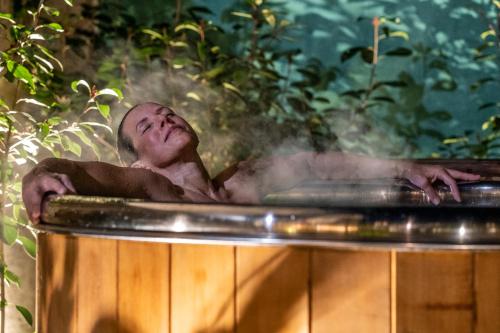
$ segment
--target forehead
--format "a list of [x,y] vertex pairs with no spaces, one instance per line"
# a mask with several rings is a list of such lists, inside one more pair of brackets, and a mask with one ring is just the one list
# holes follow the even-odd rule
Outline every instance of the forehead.
[[171,110],[163,105],[152,103],[142,104],[137,106],[126,114],[123,120],[123,132],[128,134],[133,133],[130,131],[135,131],[136,125],[142,120],[146,118],[151,115],[153,115],[166,109]]

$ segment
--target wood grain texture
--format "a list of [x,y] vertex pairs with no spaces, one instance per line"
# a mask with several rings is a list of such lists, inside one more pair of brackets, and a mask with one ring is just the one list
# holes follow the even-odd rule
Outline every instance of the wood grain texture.
[[295,249],[280,247],[238,247],[236,264],[237,270],[237,333],[270,332],[308,332],[308,287],[309,265],[309,249]]
[[330,250],[313,250],[312,261],[312,332],[316,333],[359,332],[382,332],[386,333],[390,331],[390,252],[361,252]]
[[397,253],[397,332],[440,332],[469,333],[473,331],[474,321],[473,280],[473,254],[465,252],[424,252],[420,253]]
[[171,248],[171,331],[176,333],[227,332],[233,332],[234,326],[234,251],[233,246],[189,245],[173,244]]
[[475,254],[475,285],[476,307],[477,310],[475,332],[495,333],[500,332],[500,251],[495,252],[479,252]]
[[121,327],[126,327],[130,332],[141,333],[168,333],[169,327],[169,244],[131,241],[118,241],[118,319]]
[[[107,333],[114,333],[119,332],[120,327],[117,316],[117,241],[108,239],[85,237],[78,237],[78,244],[78,332]],[[129,331],[120,331],[127,333]]]
[[37,332],[41,333],[62,332],[74,333],[79,332],[77,329],[77,314],[79,310],[77,302],[77,254],[76,239],[65,235],[55,235],[40,233],[37,238],[37,307],[36,320]]

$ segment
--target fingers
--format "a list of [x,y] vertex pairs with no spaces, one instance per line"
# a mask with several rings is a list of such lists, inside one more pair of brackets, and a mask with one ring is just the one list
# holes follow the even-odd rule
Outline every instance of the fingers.
[[22,195],[28,216],[33,223],[36,224],[40,222],[42,211],[42,207],[45,196],[49,193],[55,193],[61,195],[69,193],[76,193],[75,189],[68,177],[62,174],[46,174],[36,178],[32,178],[26,181],[26,184],[23,183],[23,191]]
[[421,188],[425,192],[432,203],[437,205],[440,201],[440,197],[431,184],[438,179],[439,179],[449,186],[452,196],[457,202],[461,202],[460,192],[457,184],[457,180],[476,181],[480,179],[480,175],[473,174],[451,169],[447,169],[439,166],[423,165],[414,165],[410,169],[406,177],[414,184]]
[[41,206],[40,204],[42,200],[42,198],[39,192],[38,191],[34,192],[27,191],[23,191],[23,199],[29,219],[31,220],[33,224],[35,224],[39,223],[40,219],[41,211]]
[[434,205],[438,205],[440,202],[440,198],[438,194],[434,188],[428,178],[423,178],[418,181],[414,182],[414,184],[418,186],[425,192],[429,199]]
[[436,205],[440,203],[441,199],[432,185],[433,184],[429,181],[429,177],[425,176],[421,174],[420,175],[414,174],[414,176],[408,180],[412,181],[411,182],[417,186],[422,189],[432,203]]
[[55,177],[62,182],[62,183],[67,189],[70,193],[76,194],[76,192],[77,192],[68,176],[65,174],[55,174]]
[[445,169],[448,173],[452,177],[456,179],[471,181],[479,180],[481,176],[480,175],[468,173],[452,169]]
[[457,202],[461,202],[461,199],[458,187],[454,178],[448,174],[447,170],[443,169],[437,173],[437,178],[441,179],[444,183],[450,187],[451,193],[453,197]]

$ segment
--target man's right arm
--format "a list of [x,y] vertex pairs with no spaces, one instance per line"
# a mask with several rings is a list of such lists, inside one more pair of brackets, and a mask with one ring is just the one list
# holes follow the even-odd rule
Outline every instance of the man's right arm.
[[177,187],[164,177],[145,169],[120,167],[101,162],[80,162],[63,159],[49,158],[39,163],[23,178],[23,200],[30,218],[35,223],[39,222],[44,198],[49,194],[72,194],[106,196],[149,199],[160,201],[182,201],[182,190]]

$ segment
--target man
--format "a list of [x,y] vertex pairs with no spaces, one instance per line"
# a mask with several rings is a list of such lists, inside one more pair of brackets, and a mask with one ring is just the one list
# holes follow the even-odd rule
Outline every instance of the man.
[[261,159],[242,161],[227,169],[212,179],[205,168],[197,151],[198,137],[190,125],[182,118],[169,108],[156,103],[148,102],[134,107],[126,113],[118,130],[118,146],[122,157],[131,167],[120,167],[100,162],[81,162],[51,158],[41,161],[23,180],[23,199],[30,218],[34,223],[39,223],[44,196],[51,193],[129,197],[163,201],[248,203],[258,203],[265,194],[290,188],[306,180],[317,179],[405,178],[423,190],[434,204],[438,204],[440,199],[431,184],[438,179],[449,185],[455,200],[461,201],[456,180],[477,181],[480,176],[432,165],[420,165],[405,161],[383,160],[334,152],[320,153],[302,152],[286,156],[273,156]]

